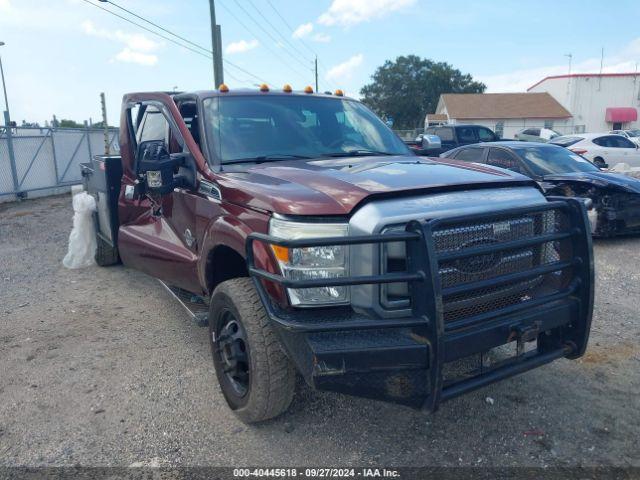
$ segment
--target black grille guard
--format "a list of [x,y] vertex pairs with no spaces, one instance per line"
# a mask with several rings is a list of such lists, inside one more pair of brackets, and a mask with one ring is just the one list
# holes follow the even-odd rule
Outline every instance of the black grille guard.
[[[593,263],[592,244],[585,204],[581,199],[562,198],[535,207],[519,207],[487,213],[408,222],[405,233],[290,240],[257,233],[249,234],[246,243],[247,268],[269,317],[282,330],[298,334],[310,333],[409,327],[420,327],[429,348],[428,372],[431,387],[424,408],[434,411],[440,402],[496,381],[528,370],[562,357],[577,358],[585,352],[589,334],[593,307]],[[517,361],[472,378],[443,387],[442,366],[445,361],[445,342],[450,331],[462,328],[470,328],[492,318],[516,314],[569,298],[577,302],[578,310],[564,336],[562,345],[518,357]],[[256,267],[254,253],[254,242],[291,248],[368,244],[379,244],[406,241],[407,253],[407,271],[377,275],[301,280],[292,280]],[[409,284],[412,315],[402,318],[380,319],[354,313],[343,318],[333,319],[329,308],[288,311],[274,305],[263,284],[264,280],[276,283],[286,288],[305,288],[405,282]],[[436,252],[432,231],[439,227],[473,221],[485,220],[490,217],[538,213],[554,209],[563,211],[568,217],[568,228],[563,231],[512,241],[480,246],[459,251]],[[528,270],[446,288],[441,287],[437,262],[537,245],[570,238],[573,258],[542,265]],[[443,296],[462,293],[486,287],[509,283],[568,268],[573,269],[572,281],[560,291],[452,322],[445,322],[443,316]]]

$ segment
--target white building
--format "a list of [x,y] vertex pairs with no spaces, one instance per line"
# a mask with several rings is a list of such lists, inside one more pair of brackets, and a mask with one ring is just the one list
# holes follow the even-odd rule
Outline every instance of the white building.
[[574,133],[572,114],[547,92],[541,93],[496,93],[474,94],[442,94],[439,99],[435,114],[428,114],[425,119],[425,127],[436,120],[447,119],[447,123],[458,124],[473,124],[482,125],[492,129],[501,138],[513,138],[516,132],[528,127],[544,127],[553,129],[563,133]]
[[535,93],[546,92],[550,94],[567,110],[572,113],[575,132],[600,132],[619,129],[640,128],[638,120],[638,107],[640,107],[640,73],[604,73],[602,74],[576,74],[553,76],[547,77],[529,88],[528,92]]

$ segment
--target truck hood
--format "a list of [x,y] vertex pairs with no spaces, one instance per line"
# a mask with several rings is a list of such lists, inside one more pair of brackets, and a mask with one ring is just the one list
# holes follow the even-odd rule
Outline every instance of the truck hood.
[[544,176],[543,180],[547,182],[566,182],[568,181],[589,184],[597,187],[608,188],[612,188],[632,193],[640,193],[640,180],[634,178],[626,175],[606,172],[577,172],[575,173],[548,175]]
[[219,181],[223,198],[227,201],[270,212],[293,215],[347,215],[368,196],[414,192],[423,190],[470,189],[512,184],[524,185],[533,183],[530,179],[521,175],[480,165],[458,162],[447,159],[430,159],[425,157],[403,156],[373,156],[369,157],[283,161],[260,164],[247,167],[235,166],[226,168]]

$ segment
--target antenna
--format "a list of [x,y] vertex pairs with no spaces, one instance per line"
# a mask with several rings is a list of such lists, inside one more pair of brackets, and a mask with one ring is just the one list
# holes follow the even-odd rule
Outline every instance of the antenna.
[[563,55],[569,59],[568,74],[569,76],[567,80],[567,92],[566,90],[567,97],[569,96],[571,80],[570,74],[571,76],[572,58],[573,57],[572,53],[568,53],[568,54]]
[[563,55],[566,57],[568,57],[569,61],[568,72],[569,76],[571,73],[572,61],[572,57],[573,57],[572,53],[571,53]]
[[601,85],[603,69],[604,51],[604,47],[602,47],[601,50],[601,57],[599,77],[599,84],[598,89],[600,92],[601,88]]

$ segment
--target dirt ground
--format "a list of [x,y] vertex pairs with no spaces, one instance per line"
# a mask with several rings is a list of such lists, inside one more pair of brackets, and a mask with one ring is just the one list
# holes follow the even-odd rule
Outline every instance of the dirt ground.
[[596,307],[588,355],[578,361],[562,360],[446,403],[438,413],[431,415],[397,406],[301,388],[288,414],[259,426],[244,426],[228,409],[216,383],[205,329],[196,326],[156,280],[121,266],[70,271],[61,266],[72,221],[71,198],[67,195],[0,205],[0,466],[82,465],[87,466],[170,465],[262,466],[269,465],[517,466],[640,465],[640,318],[640,236],[596,242]]

